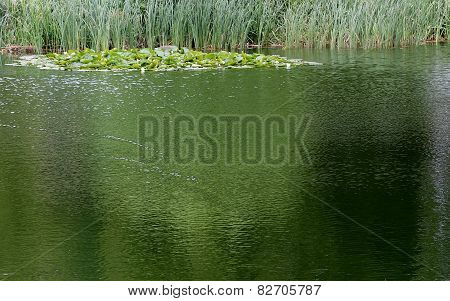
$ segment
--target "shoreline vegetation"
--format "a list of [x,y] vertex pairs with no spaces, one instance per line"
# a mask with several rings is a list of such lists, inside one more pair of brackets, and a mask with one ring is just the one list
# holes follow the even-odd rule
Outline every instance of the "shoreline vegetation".
[[10,65],[17,66],[35,66],[41,69],[50,69],[76,71],[124,71],[139,70],[143,73],[147,71],[168,71],[184,69],[188,70],[211,69],[246,68],[283,68],[290,69],[291,67],[305,65],[315,65],[318,63],[308,62],[298,59],[289,59],[276,55],[266,55],[258,53],[249,54],[241,51],[241,53],[224,51],[207,53],[174,46],[166,46],[161,48],[151,49],[146,48],[140,49],[121,50],[117,49],[98,51],[87,49],[81,51],[75,50],[70,50],[61,54],[57,53],[50,53],[46,55],[35,55],[23,56]]
[[89,48],[99,51],[114,49],[152,48],[169,45],[207,51],[218,50],[244,49],[251,46],[314,47],[328,47],[332,48],[359,47],[365,48],[406,46],[432,42],[448,41],[450,0],[334,0],[136,0],[1,0],[0,5],[0,47],[13,53],[14,49],[25,52],[63,52],[70,49],[81,50]]

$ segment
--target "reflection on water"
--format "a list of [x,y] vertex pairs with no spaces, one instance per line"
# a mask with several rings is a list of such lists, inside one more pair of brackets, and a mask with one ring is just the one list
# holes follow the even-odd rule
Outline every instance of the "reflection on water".
[[[450,241],[448,186],[450,48],[446,46],[368,51],[297,50],[283,51],[285,55],[323,62],[324,66],[287,70],[262,70],[190,71],[151,73],[91,73],[65,72],[1,66],[0,73],[0,277],[8,279],[77,280],[233,280],[256,279],[261,280],[430,279],[449,279]],[[136,121],[139,114],[174,115],[178,112],[195,115],[206,114],[307,114],[313,118],[305,141],[312,159],[312,166],[279,166],[205,165],[143,164],[137,161],[137,136]]]

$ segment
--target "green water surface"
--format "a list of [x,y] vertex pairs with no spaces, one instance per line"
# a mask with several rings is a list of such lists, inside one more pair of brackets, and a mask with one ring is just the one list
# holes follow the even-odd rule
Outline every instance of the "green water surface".
[[[272,50],[267,52],[319,62],[324,65],[294,69],[214,70],[147,73],[67,72],[4,65],[12,58],[1,56],[0,75],[0,279],[13,280],[411,280],[450,279],[449,130],[450,76],[450,46],[442,45],[389,50]],[[309,115],[312,121],[304,139],[312,164],[283,165],[203,164],[199,163],[142,165],[137,160],[137,117],[141,114],[172,116],[180,113],[198,116],[202,114]]]

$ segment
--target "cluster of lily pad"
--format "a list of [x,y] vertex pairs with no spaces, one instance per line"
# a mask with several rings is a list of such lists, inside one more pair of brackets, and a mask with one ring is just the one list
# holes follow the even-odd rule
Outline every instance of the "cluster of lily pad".
[[51,53],[44,56],[31,56],[23,57],[17,63],[21,65],[35,65],[42,68],[50,68],[66,70],[139,70],[143,72],[152,70],[156,71],[163,70],[192,69],[223,68],[258,68],[263,67],[292,68],[290,67],[304,64],[303,60],[293,59],[289,59],[276,55],[266,55],[258,53],[251,54],[242,52],[241,53],[224,51],[207,53],[199,51],[190,50],[186,48],[168,47],[163,48],[147,49],[149,48],[124,50],[114,49],[102,51],[96,51],[89,49],[81,50],[72,50],[62,53]]

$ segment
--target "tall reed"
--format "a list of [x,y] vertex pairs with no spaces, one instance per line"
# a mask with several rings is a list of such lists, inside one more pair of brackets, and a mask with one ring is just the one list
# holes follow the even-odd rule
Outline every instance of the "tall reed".
[[390,47],[404,45],[417,44],[430,39],[437,41],[441,39],[448,39],[448,24],[450,16],[450,2],[446,0],[406,0],[402,1],[392,0],[336,0],[332,1],[320,0],[303,0],[294,5],[290,6],[286,12],[284,23],[286,46],[353,47]]
[[243,47],[249,44],[265,45],[279,44],[289,47],[303,46],[310,47],[389,47],[422,43],[427,40],[439,41],[448,39],[450,12],[450,0],[444,0],[244,0],[63,0],[0,0],[0,46],[15,45],[32,45],[39,51],[43,49],[61,50],[91,48],[99,50],[111,48],[152,47],[171,44],[186,47],[224,49]]

